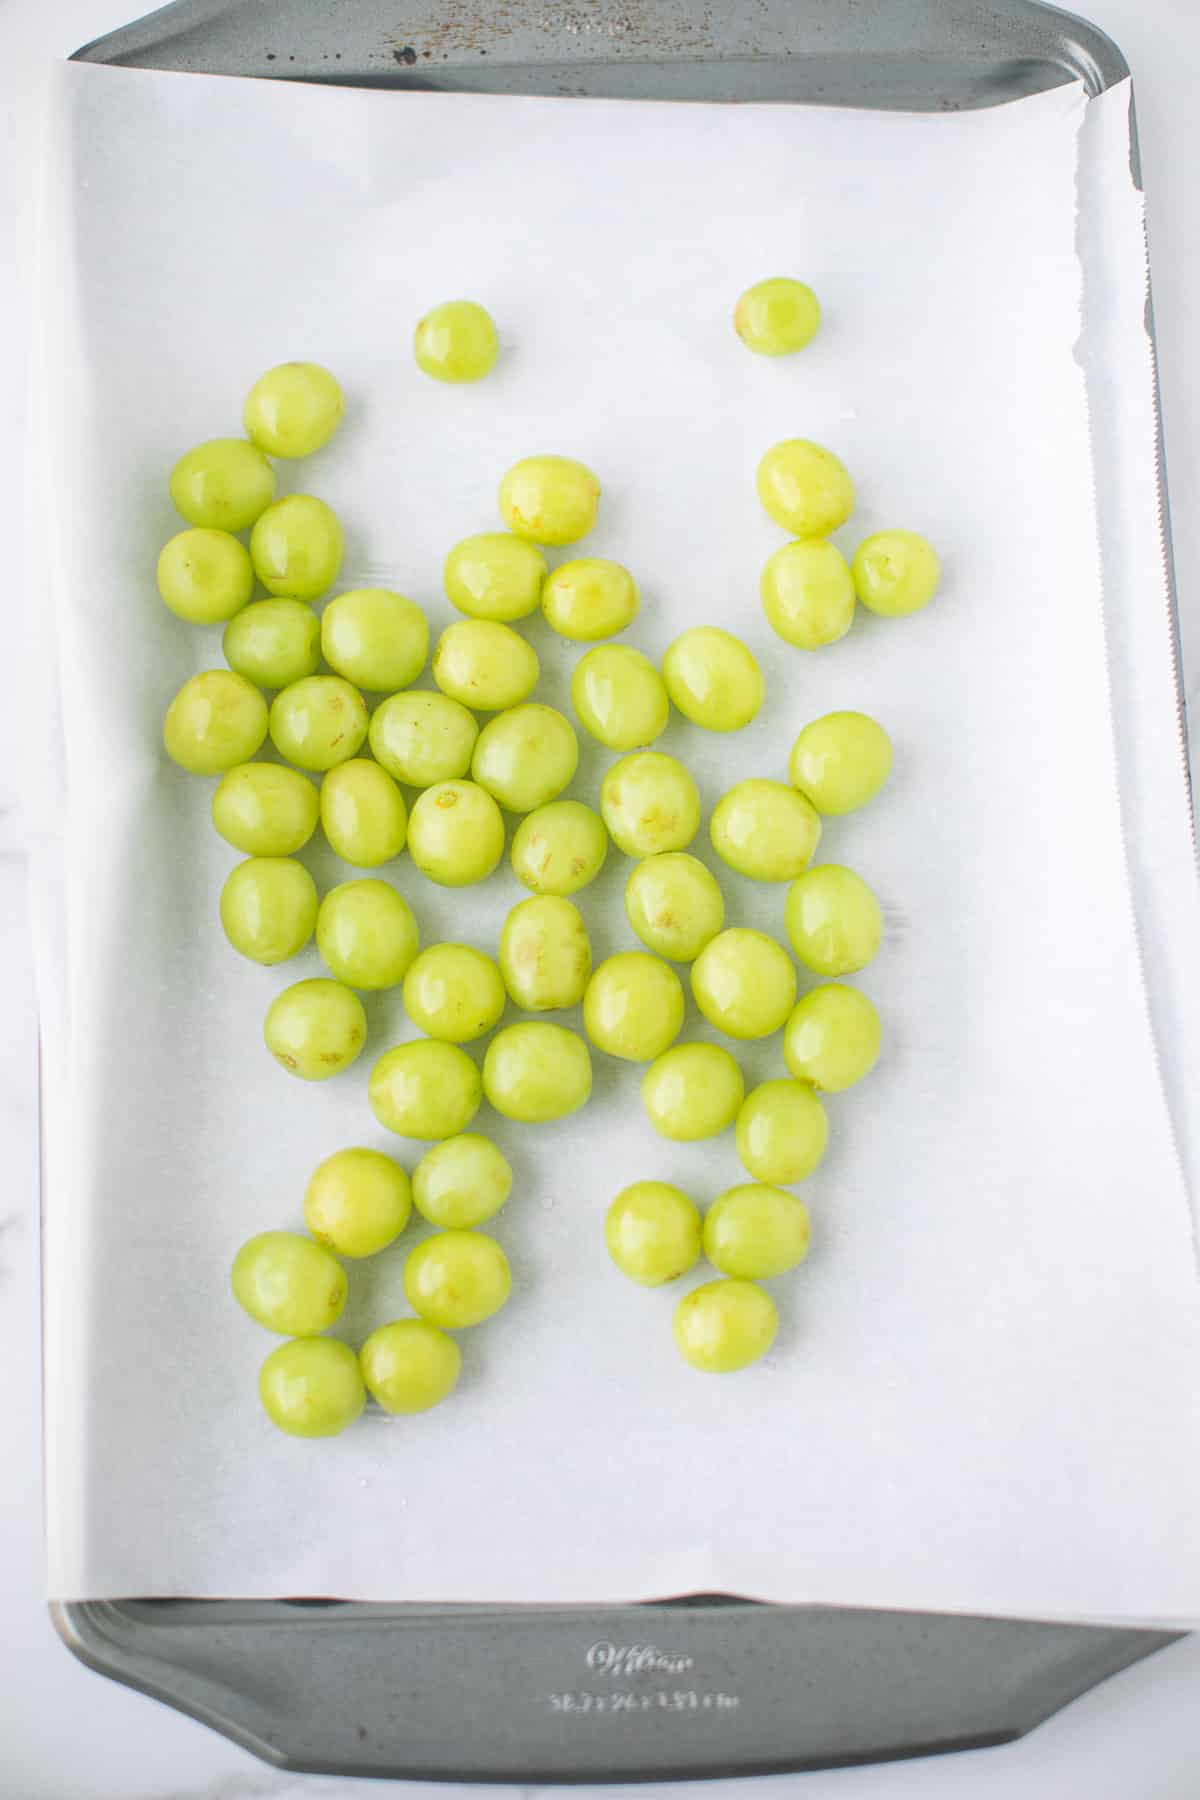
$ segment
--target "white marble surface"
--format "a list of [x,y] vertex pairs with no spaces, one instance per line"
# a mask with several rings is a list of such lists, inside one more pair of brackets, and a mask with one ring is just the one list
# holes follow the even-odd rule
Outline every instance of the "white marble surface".
[[[38,1248],[35,1117],[35,1025],[17,789],[21,725],[14,700],[22,584],[11,559],[6,566],[8,685],[0,712],[0,1155],[6,1178],[0,1193],[0,1642],[0,1800],[363,1800],[457,1791],[280,1775],[187,1719],[82,1670],[56,1641],[44,1605],[40,1483]],[[1200,1763],[1200,1634],[1108,1683],[1015,1746],[939,1760],[704,1788],[716,1800],[792,1794],[799,1800],[958,1800],[1129,1800],[1194,1800]],[[1200,693],[1200,219],[1193,200],[1200,132],[1200,17],[1193,0],[1092,0],[1091,15],[1121,43],[1134,68],[1148,189],[1158,325],[1189,696]],[[25,334],[22,292],[37,155],[35,97],[45,61],[125,21],[129,7],[116,0],[6,0],[0,12],[0,525],[7,544],[19,533]]]

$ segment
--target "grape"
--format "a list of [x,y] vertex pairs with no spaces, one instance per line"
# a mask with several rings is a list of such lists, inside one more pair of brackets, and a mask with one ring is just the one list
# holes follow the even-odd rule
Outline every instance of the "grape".
[[498,357],[499,345],[495,324],[486,309],[475,302],[460,300],[440,304],[420,319],[414,333],[414,355],[419,368],[427,375],[446,383],[460,384],[479,380],[490,372]]
[[778,1328],[778,1312],[770,1295],[750,1281],[725,1279],[701,1285],[680,1301],[674,1316],[674,1336],[679,1352],[692,1368],[709,1373],[735,1372],[762,1358],[770,1350]]
[[156,566],[159,595],[170,610],[187,622],[205,624],[229,620],[249,602],[254,587],[254,572],[248,552],[237,538],[224,531],[208,528],[193,528],[176,534],[162,549]]
[[509,626],[492,620],[464,619],[449,625],[440,637],[434,653],[431,673],[440,690],[464,705],[483,711],[500,711],[517,705],[531,693],[539,677],[539,662],[533,647]]
[[745,928],[731,928],[712,939],[692,965],[691,980],[693,995],[700,1010],[708,1022],[735,1039],[753,1039],[768,1036],[782,1026],[795,1003],[796,973],[787,953],[765,933]]
[[329,771],[321,785],[320,804],[321,821],[329,844],[341,859],[357,867],[377,867],[401,854],[407,831],[407,807],[396,783],[377,763],[361,758],[353,758]]
[[252,1237],[239,1249],[232,1266],[232,1288],[235,1299],[250,1317],[269,1330],[290,1337],[317,1335],[332,1325],[342,1312],[347,1294],[347,1274],[330,1250],[302,1235],[284,1231],[268,1231]]
[[310,778],[292,769],[269,763],[243,763],[227,771],[213,794],[211,810],[215,828],[224,839],[246,855],[270,857],[289,856],[309,842],[319,818],[319,795]]
[[600,798],[602,817],[614,842],[626,854],[637,859],[684,848],[693,840],[700,822],[700,797],[692,776],[679,760],[663,752],[645,751],[624,757],[608,770],[602,781]]
[[822,976],[829,977],[859,971],[871,961],[881,944],[883,920],[879,904],[870,887],[854,872],[839,865],[827,864],[808,870],[791,885],[785,907],[785,926],[796,956],[805,967]]
[[390,693],[409,686],[422,671],[428,654],[429,628],[424,614],[415,602],[394,591],[382,588],[368,588],[344,592],[330,601],[321,618],[321,645],[326,662],[340,675],[367,691]]
[[509,622],[532,614],[539,606],[547,565],[536,545],[507,531],[476,534],[461,541],[449,553],[444,564],[444,586],[448,599],[461,613],[480,619]]
[[579,802],[561,800],[536,809],[522,821],[513,837],[511,856],[513,870],[519,880],[536,893],[566,896],[577,891],[596,878],[606,861],[608,838],[603,821],[591,808]]
[[414,863],[432,881],[442,886],[457,887],[477,883],[492,873],[503,854],[505,839],[504,823],[496,802],[479,785],[464,781],[443,781],[426,789],[415,801],[409,819],[408,849]]
[[428,1222],[440,1228],[470,1228],[491,1218],[507,1203],[514,1177],[510,1165],[497,1147],[482,1135],[465,1133],[434,1145],[421,1159],[413,1173],[413,1198],[418,1211]]
[[724,898],[714,877],[702,862],[685,852],[671,852],[647,858],[633,867],[625,887],[625,910],[633,931],[651,951],[672,961],[691,962],[724,925]]
[[370,1256],[386,1248],[403,1232],[411,1216],[412,1198],[408,1173],[393,1158],[370,1148],[349,1148],[334,1153],[319,1164],[307,1184],[304,1203],[305,1223],[315,1239],[343,1256],[356,1259]]
[[406,1010],[415,1025],[430,1037],[456,1044],[476,1039],[491,1029],[501,1017],[507,998],[499,968],[489,956],[471,946],[442,942],[429,947],[416,958],[406,977],[403,996]]
[[776,1186],[747,1184],[732,1188],[717,1198],[704,1219],[703,1248],[708,1259],[723,1275],[743,1279],[765,1279],[785,1273],[801,1264],[808,1253],[811,1223],[805,1202]]
[[872,1071],[881,1051],[882,1030],[878,1012],[867,996],[843,984],[832,983],[815,987],[802,997],[788,1020],[784,1038],[784,1060],[791,1074],[827,1092],[841,1092]]
[[774,552],[762,570],[760,589],[763,610],[772,628],[783,641],[809,652],[838,641],[848,633],[854,620],[855,594],[850,569],[841,551],[834,544],[822,538],[807,538],[790,541]]
[[527,458],[514,465],[504,476],[499,493],[499,508],[505,524],[515,533],[540,544],[557,546],[571,543],[585,536],[594,526],[601,489],[596,476],[581,462],[559,456],[544,455]]
[[481,1099],[480,1073],[468,1054],[453,1044],[430,1039],[420,1039],[394,1047],[379,1058],[370,1074],[368,1100],[380,1124],[403,1137],[442,1140],[462,1132],[473,1118]]
[[936,592],[940,578],[940,562],[932,546],[918,534],[905,530],[888,530],[870,536],[857,549],[851,567],[857,598],[874,613],[886,616],[904,616],[923,608]]
[[582,558],[562,563],[546,579],[541,591],[542,610],[549,625],[562,636],[575,641],[589,642],[615,635],[630,624],[639,610],[640,600],[637,585],[629,571],[616,562],[598,558]]
[[725,1048],[700,1042],[673,1046],[654,1061],[643,1078],[641,1089],[645,1111],[655,1131],[672,1141],[695,1141],[716,1136],[732,1124],[744,1098],[744,1078],[735,1060]]
[[701,1248],[701,1217],[695,1204],[681,1189],[663,1182],[647,1180],[633,1183],[616,1196],[606,1215],[605,1235],[608,1251],[617,1268],[631,1280],[648,1287],[662,1286],[687,1272],[698,1260]]
[[756,716],[763,702],[764,684],[761,670],[749,649],[737,638],[715,626],[697,626],[686,631],[671,644],[663,657],[663,677],[672,703],[691,723],[722,733],[742,729]]
[[471,768],[473,778],[503,806],[514,812],[529,812],[555,798],[573,779],[578,763],[578,742],[570,722],[556,709],[537,703],[528,703],[500,713],[483,728],[475,748]]
[[496,1112],[519,1122],[543,1122],[567,1116],[585,1104],[590,1095],[592,1082],[590,1057],[585,1043],[578,1034],[564,1027],[539,1020],[510,1025],[498,1032],[487,1047],[483,1067],[484,1094]]
[[259,1390],[262,1406],[274,1424],[289,1435],[305,1438],[324,1438],[338,1435],[359,1417],[365,1404],[365,1391],[357,1358],[350,1348],[334,1338],[298,1338],[279,1346],[265,1360],[259,1373]]
[[392,987],[403,980],[419,950],[419,929],[407,901],[390,885],[381,879],[360,879],[341,884],[328,891],[320,905],[316,927],[317,947],[332,975],[349,987],[370,991]]
[[[788,1184],[805,1180],[821,1162],[827,1146],[828,1122],[822,1103],[808,1083],[782,1079],[765,1082],[751,1091],[738,1114],[736,1129],[737,1152],[745,1170],[761,1183]],[[750,1274],[751,1270],[724,1268],[725,1273]]]
[[570,695],[575,712],[588,733],[610,749],[625,751],[652,743],[668,725],[670,709],[666,686],[650,659],[631,646],[603,645],[585,654],[577,664],[571,678]]
[[248,605],[227,624],[221,645],[229,666],[261,687],[280,689],[315,673],[320,664],[320,623],[309,605],[297,600],[271,598]]
[[331,373],[315,363],[291,362],[274,367],[257,380],[246,399],[242,423],[253,442],[270,455],[288,459],[303,458],[321,448],[334,434],[344,415],[344,399],[340,386]]
[[892,746],[886,731],[872,718],[856,711],[833,712],[811,722],[799,733],[790,756],[788,770],[792,785],[807,797],[822,815],[842,815],[864,805],[880,791],[889,777],[892,761]]
[[821,820],[808,798],[784,783],[755,778],[737,784],[725,794],[714,809],[710,823],[711,840],[716,851],[728,865],[746,877],[763,882],[778,882],[793,879],[807,867],[817,848],[821,834]]
[[229,942],[243,957],[271,966],[295,955],[311,940],[317,916],[317,890],[311,875],[301,863],[289,858],[253,857],[237,865],[224,883],[219,902],[221,922]]
[[421,788],[467,775],[479,729],[470,712],[456,701],[438,693],[414,690],[389,697],[377,708],[371,719],[369,731],[371,749],[382,766],[397,780]]
[[764,508],[772,519],[799,538],[823,538],[846,522],[853,510],[855,497],[852,479],[836,455],[814,442],[791,438],[775,445],[763,455],[757,470],[757,492]]
[[545,895],[520,902],[509,913],[500,935],[499,962],[506,989],[516,1005],[527,1011],[538,1012],[575,1006],[582,999],[592,967],[592,952],[583,918],[569,899]]
[[259,690],[237,673],[215,669],[194,676],[181,687],[168,708],[163,725],[163,744],[170,758],[191,773],[203,775],[221,774],[254,756],[266,736],[268,713],[266,703]]
[[270,735],[280,755],[307,770],[326,771],[356,756],[366,737],[368,724],[367,707],[360,693],[341,677],[316,675],[295,682],[277,694],[270,708]]
[[503,1250],[492,1238],[475,1231],[449,1230],[426,1239],[409,1254],[404,1267],[404,1289],[410,1304],[422,1319],[444,1330],[471,1328],[493,1316],[504,1306],[511,1292],[511,1273]]
[[291,495],[275,502],[262,513],[251,531],[250,555],[257,578],[272,594],[311,601],[323,595],[337,580],[343,553],[343,533],[336,515],[324,501],[307,495]]
[[205,441],[180,457],[170,476],[170,496],[177,510],[191,525],[233,533],[250,527],[275,497],[275,472],[260,448],[243,439],[224,438]]
[[327,978],[311,978],[294,984],[279,994],[267,1012],[263,1035],[269,1051],[284,1068],[301,1079],[312,1081],[328,1079],[345,1069],[359,1056],[366,1039],[366,1016],[360,1000],[348,987]]
[[611,1056],[636,1062],[649,1061],[661,1055],[678,1035],[684,1019],[685,999],[679,977],[667,963],[644,952],[623,952],[608,958],[595,969],[584,995],[583,1014],[585,1030],[595,1046]]
[[360,1350],[360,1365],[366,1387],[380,1406],[392,1415],[412,1415],[428,1411],[450,1395],[457,1383],[461,1367],[461,1352],[453,1337],[420,1319],[402,1319],[383,1325],[372,1332]]
[[793,353],[805,347],[816,334],[822,318],[816,294],[807,284],[794,279],[781,277],[764,280],[747,289],[738,300],[734,315],[735,328],[743,343],[754,352],[768,356],[778,356]]

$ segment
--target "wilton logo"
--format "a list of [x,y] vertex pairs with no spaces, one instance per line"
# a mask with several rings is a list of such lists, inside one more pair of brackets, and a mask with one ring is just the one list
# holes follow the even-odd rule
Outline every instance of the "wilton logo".
[[673,1656],[663,1652],[653,1645],[635,1645],[621,1646],[602,1641],[592,1645],[587,1652],[586,1661],[588,1669],[592,1672],[617,1678],[646,1673],[680,1674],[694,1668],[694,1659],[687,1655]]

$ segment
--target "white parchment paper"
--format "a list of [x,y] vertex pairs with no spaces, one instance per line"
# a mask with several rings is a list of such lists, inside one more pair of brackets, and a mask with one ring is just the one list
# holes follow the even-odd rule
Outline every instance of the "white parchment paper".
[[[41,496],[62,702],[62,793],[44,807],[49,848],[61,850],[65,925],[45,910],[48,1340],[51,1584],[58,1596],[314,1594],[451,1601],[620,1600],[715,1589],[791,1601],[1142,1620],[1200,1618],[1200,1332],[1188,1196],[1187,1080],[1163,1081],[1195,1014],[1162,936],[1196,919],[1185,793],[1172,724],[1166,598],[1143,490],[1102,578],[1087,390],[1105,375],[1088,357],[1077,215],[1085,102],[1074,87],[966,117],[367,93],[69,66],[58,81],[47,223]],[[884,1012],[888,1053],[870,1083],[832,1102],[833,1148],[808,1185],[816,1247],[803,1270],[774,1284],[786,1324],[768,1361],[735,1379],[703,1379],[678,1362],[669,1337],[675,1294],[634,1290],[606,1262],[600,1229],[607,1200],[628,1179],[658,1173],[709,1199],[740,1177],[731,1140],[672,1148],[644,1123],[633,1069],[597,1058],[596,1100],[579,1118],[531,1131],[479,1114],[515,1163],[516,1193],[494,1226],[517,1272],[513,1304],[464,1343],[467,1373],[454,1402],[415,1422],[372,1417],[331,1444],[284,1440],[257,1411],[255,1372],[270,1343],[228,1298],[228,1262],[250,1232],[299,1225],[307,1172],[340,1144],[389,1143],[365,1103],[369,1061],[409,1032],[397,995],[372,1001],[369,1052],[348,1075],[315,1088],[287,1080],[261,1047],[261,1016],[274,992],[318,963],[264,971],[237,960],[220,935],[215,899],[235,856],[208,825],[209,787],[174,770],[158,747],[162,709],[187,673],[220,662],[218,637],[173,620],[154,595],[153,561],[174,520],[164,478],[182,448],[237,428],[242,394],[261,368],[296,355],[334,366],[350,395],[343,433],[283,485],[329,498],[348,530],[342,585],[394,584],[448,622],[439,565],[456,538],[493,525],[495,484],[512,459],[542,448],[582,456],[606,488],[592,550],[630,563],[646,600],[630,639],[655,654],[688,622],[717,621],[746,636],[769,672],[769,701],[752,728],[727,740],[675,723],[663,743],[695,768],[707,805],[742,774],[780,774],[797,727],[834,706],[875,712],[897,743],[895,780],[871,809],[828,826],[821,855],[858,866],[883,896],[889,929],[863,984]],[[944,554],[945,591],[909,622],[861,621],[835,649],[808,657],[774,640],[757,606],[758,568],[780,539],[752,491],[758,454],[785,434],[828,442],[856,473],[861,504],[843,542],[896,522],[928,532]],[[1138,204],[1121,169],[1123,114],[1103,134],[1084,128],[1083,180],[1116,196],[1106,255],[1134,269],[1095,318],[1129,377],[1097,452],[1102,496],[1125,491],[1108,458],[1148,430]],[[423,380],[410,360],[411,323],[432,301],[476,296],[499,319],[505,350],[493,378],[460,392]],[[803,357],[751,358],[730,331],[731,303],[752,278],[795,269],[822,294],[826,326]],[[403,857],[387,872],[412,900],[425,934],[490,945],[520,889],[506,869],[475,892],[434,891]],[[413,1237],[353,1274],[347,1340],[404,1310],[399,1273]],[[1154,795],[1153,845],[1114,737],[1105,618],[1140,646],[1120,663],[1120,702],[1141,709],[1134,789]],[[629,943],[619,855],[581,900],[598,957]],[[783,893],[721,874],[731,919],[781,929]],[[533,624],[549,699],[562,699],[574,652]],[[782,1072],[778,1040],[745,1050],[750,1079]],[[572,793],[592,797],[607,758],[591,747]],[[1135,893],[1171,894],[1150,920]],[[347,873],[314,851],[322,885]]]

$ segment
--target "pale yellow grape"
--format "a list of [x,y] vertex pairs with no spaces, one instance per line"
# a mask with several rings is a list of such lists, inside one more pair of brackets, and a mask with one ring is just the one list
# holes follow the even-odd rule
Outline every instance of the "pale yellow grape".
[[315,784],[302,773],[276,764],[245,762],[227,771],[214,792],[211,805],[214,827],[223,838],[246,855],[274,857],[291,855],[309,841],[318,824],[320,801]]
[[932,546],[921,535],[905,530],[888,530],[872,535],[860,545],[852,561],[852,574],[857,597],[871,612],[886,616],[904,616],[922,609],[934,596],[940,582],[940,562]]
[[248,603],[254,588],[254,572],[249,554],[237,538],[225,531],[208,528],[193,528],[177,534],[166,543],[158,558],[157,579],[159,595],[170,610],[188,622],[202,624],[228,621]]
[[619,1270],[637,1284],[654,1288],[675,1280],[694,1266],[701,1252],[701,1220],[697,1206],[681,1189],[664,1182],[647,1180],[633,1183],[616,1196],[606,1215],[605,1236],[608,1253]]
[[338,1435],[359,1417],[365,1404],[365,1390],[357,1357],[346,1344],[331,1338],[298,1338],[279,1346],[265,1360],[259,1373],[259,1393],[264,1410],[275,1425],[289,1435],[305,1438],[324,1438]]
[[799,538],[824,538],[847,521],[853,510],[855,498],[853,483],[845,467],[835,454],[810,440],[790,439],[776,444],[763,455],[757,470],[757,490],[762,505],[772,519]]
[[340,1255],[356,1259],[374,1255],[391,1244],[405,1229],[413,1207],[409,1175],[393,1158],[371,1148],[354,1147],[334,1152],[317,1166],[307,1184],[304,1203],[305,1222],[313,1237]]
[[518,1122],[544,1122],[564,1117],[581,1108],[590,1096],[592,1081],[591,1061],[585,1041],[573,1030],[544,1021],[528,1021],[502,1028],[490,1042],[483,1062],[483,1091],[494,1110]]
[[716,879],[704,864],[686,852],[668,852],[639,861],[628,877],[624,894],[625,911],[632,929],[649,950],[671,961],[691,962],[724,925],[725,902]]
[[214,528],[233,533],[250,527],[274,498],[276,479],[272,466],[260,448],[244,439],[223,438],[206,441],[184,454],[175,465],[169,483],[171,498],[179,513],[193,526]]
[[725,733],[741,729],[757,715],[764,697],[763,675],[754,656],[742,641],[717,626],[696,626],[684,632],[669,647],[663,658],[662,673],[672,704],[693,723],[713,731]]
[[735,329],[744,344],[755,353],[772,357],[795,353],[808,345],[819,328],[821,317],[819,300],[810,286],[793,278],[777,277],[758,282],[740,295],[734,314]]
[[405,898],[387,882],[377,879],[361,879],[334,886],[321,900],[315,933],[320,954],[333,975],[348,986],[368,991],[387,989],[403,980],[419,950],[419,927]]
[[270,734],[275,747],[284,758],[304,769],[325,772],[356,756],[366,737],[369,720],[366,705],[360,693],[341,677],[316,675],[294,683],[277,693],[270,709]]
[[575,641],[590,642],[609,637],[625,629],[638,613],[640,600],[637,584],[628,570],[616,562],[599,558],[579,558],[560,564],[545,580],[541,593],[542,610],[549,625],[562,636]]
[[[780,1079],[762,1083],[747,1095],[736,1121],[736,1143],[739,1157],[746,1171],[760,1182],[782,1185],[805,1180],[822,1161],[828,1142],[828,1120],[819,1098],[807,1082]],[[747,1273],[751,1271],[726,1269],[725,1273]]]
[[438,1228],[470,1228],[492,1218],[507,1203],[513,1184],[513,1171],[498,1147],[479,1134],[463,1133],[434,1145],[420,1160],[412,1176],[413,1200],[421,1216]]
[[251,531],[250,555],[257,578],[272,594],[304,600],[318,599],[335,583],[340,569],[344,546],[341,525],[332,508],[316,497],[293,494],[275,502],[262,513]]
[[680,1033],[685,1011],[685,994],[677,973],[665,962],[644,952],[621,952],[605,960],[596,969],[588,983],[583,1002],[584,1027],[593,1044],[611,1056],[636,1062],[649,1061],[661,1055]]
[[370,748],[378,761],[396,780],[421,789],[468,774],[479,727],[466,707],[442,694],[415,690],[388,697],[372,714],[369,730]]
[[761,1359],[771,1347],[778,1329],[778,1313],[772,1298],[752,1281],[724,1279],[699,1286],[681,1300],[674,1315],[673,1327],[676,1346],[688,1365],[704,1373],[725,1373],[738,1371]]
[[766,618],[779,637],[792,646],[811,651],[838,641],[848,633],[854,620],[855,594],[850,568],[839,548],[823,538],[793,540],[777,549],[764,566],[760,582],[761,601]]
[[313,978],[294,984],[279,994],[268,1010],[264,1025],[264,1040],[269,1051],[288,1072],[308,1082],[329,1079],[349,1066],[358,1057],[366,1040],[366,1017],[360,998],[347,986],[327,978]]
[[668,725],[670,709],[666,686],[652,662],[633,646],[602,645],[584,655],[573,670],[570,687],[571,702],[578,718],[589,734],[610,749],[625,751],[652,743]]
[[569,721],[555,709],[539,703],[527,703],[500,713],[481,730],[470,767],[474,780],[510,811],[527,813],[551,801],[571,782],[577,769],[579,753],[577,737]]
[[787,1022],[784,1038],[784,1060],[791,1074],[823,1091],[840,1093],[872,1071],[881,1051],[882,1029],[878,1011],[867,996],[845,984],[831,983],[815,987],[802,997]]
[[893,750],[887,732],[870,716],[854,711],[833,712],[813,721],[799,733],[790,755],[788,769],[790,783],[808,798],[821,814],[839,816],[863,806],[883,788],[891,772]]
[[796,956],[805,967],[826,978],[855,972],[865,967],[877,953],[882,939],[883,921],[879,903],[868,884],[849,868],[826,863],[803,873],[790,887],[785,907],[785,926]]
[[417,604],[400,593],[382,588],[365,588],[343,592],[330,601],[322,614],[320,626],[321,646],[326,661],[335,672],[366,691],[390,693],[410,686],[423,669],[428,652],[429,630],[425,615]]
[[738,1064],[724,1047],[699,1042],[672,1046],[653,1062],[642,1079],[641,1090],[644,1107],[654,1129],[662,1136],[675,1141],[695,1141],[716,1136],[732,1124],[745,1096],[744,1080]]
[[745,1184],[726,1191],[712,1205],[704,1218],[703,1247],[708,1261],[723,1274],[735,1278],[757,1280],[770,1278],[790,1271],[804,1261],[810,1247],[810,1218],[805,1202],[776,1186],[765,1184]]
[[407,829],[407,806],[392,777],[375,762],[362,758],[354,758],[328,771],[322,783],[320,797],[321,822],[328,842],[338,856],[356,867],[377,867],[398,856],[404,846]]
[[533,647],[508,625],[491,620],[463,619],[449,625],[438,640],[432,663],[433,678],[442,691],[465,706],[484,711],[497,711],[516,706],[532,692],[539,677],[539,661]]
[[785,783],[761,779],[751,779],[738,783],[721,798],[710,817],[710,834],[713,847],[727,864],[745,877],[766,883],[792,880],[807,868],[820,842],[821,820],[810,800]]
[[599,874],[607,857],[608,835],[602,819],[589,807],[578,801],[559,800],[538,808],[521,821],[512,841],[511,856],[513,871],[522,884],[536,893],[567,896],[589,884]]
[[583,917],[569,899],[552,896],[539,896],[520,902],[510,911],[500,934],[499,965],[508,992],[516,1005],[527,1011],[538,1012],[571,1007],[582,999],[592,967],[592,951]]
[[395,1415],[415,1415],[429,1410],[449,1396],[458,1382],[462,1357],[457,1343],[445,1332],[421,1319],[400,1319],[377,1328],[364,1343],[359,1355],[362,1375],[368,1391],[385,1412]]
[[469,781],[444,781],[426,789],[416,800],[409,817],[408,846],[410,857],[423,874],[439,885],[453,887],[469,885],[482,880],[492,873],[504,852],[505,836],[503,820],[495,800],[481,787]]
[[474,1116],[482,1096],[479,1070],[465,1051],[450,1043],[420,1038],[386,1051],[376,1062],[369,1078],[368,1099],[379,1124],[403,1137],[438,1140],[452,1137],[464,1130]]
[[499,342],[495,324],[487,310],[476,302],[457,300],[439,304],[421,318],[414,331],[414,357],[423,373],[445,383],[458,384],[473,382],[486,376],[495,364],[499,351]]
[[267,735],[268,707],[260,691],[243,677],[228,670],[212,670],[194,676],[181,687],[168,708],[163,725],[163,744],[170,758],[191,773],[203,775],[221,774],[253,757]]
[[330,372],[316,363],[299,361],[277,365],[258,379],[250,391],[244,407],[243,424],[253,442],[270,455],[288,459],[303,458],[324,446],[334,434],[344,415],[344,397],[339,383]]
[[272,598],[246,605],[226,626],[221,646],[229,666],[261,687],[278,690],[316,672],[320,662],[320,623],[309,605],[297,600]]
[[421,952],[409,968],[403,990],[404,1007],[415,1025],[430,1037],[458,1045],[484,1035],[501,1018],[507,997],[500,970],[491,957],[470,946],[453,943],[438,943]]
[[553,455],[527,457],[510,468],[503,478],[499,492],[499,510],[506,525],[518,535],[543,545],[560,546],[574,542],[586,535],[594,526],[601,490],[599,482],[590,469],[574,459]]
[[444,1330],[467,1329],[483,1322],[504,1307],[511,1291],[511,1273],[503,1249],[491,1238],[475,1231],[449,1230],[426,1239],[409,1254],[404,1269],[404,1291],[414,1311],[428,1322]]
[[537,611],[547,570],[545,559],[535,544],[508,531],[476,534],[460,541],[449,553],[444,564],[444,586],[448,599],[460,612],[472,617],[508,623]]
[[795,1002],[796,970],[784,949],[765,933],[746,928],[730,928],[711,940],[692,965],[691,986],[697,1005],[708,1022],[734,1039],[745,1040],[766,1037],[783,1026]]
[[231,945],[246,958],[269,966],[298,954],[311,939],[317,918],[317,891],[312,876],[303,865],[291,858],[253,857],[237,865],[223,884],[219,905],[222,926]]
[[625,854],[637,859],[687,847],[696,834],[701,816],[700,795],[691,774],[679,760],[663,752],[645,751],[624,757],[609,769],[602,780],[600,795],[601,813],[611,838]]
[[342,1313],[347,1294],[347,1274],[329,1249],[296,1232],[266,1231],[251,1238],[241,1246],[232,1265],[231,1282],[234,1298],[249,1316],[267,1329],[289,1337],[316,1335],[328,1329]]

